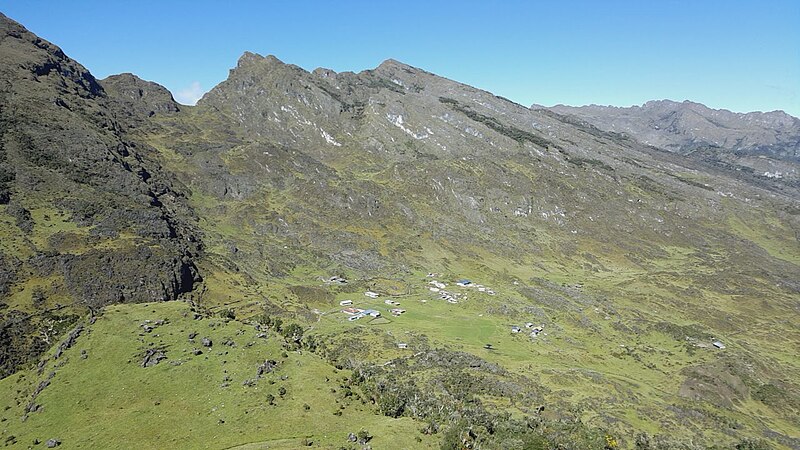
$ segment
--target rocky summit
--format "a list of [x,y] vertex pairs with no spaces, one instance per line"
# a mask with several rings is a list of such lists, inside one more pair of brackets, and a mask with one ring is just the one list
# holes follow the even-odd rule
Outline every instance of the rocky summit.
[[391,59],[363,72],[307,71],[273,57],[245,52],[225,80],[193,106],[178,105],[165,88],[127,73],[98,80],[55,46],[0,15],[0,329],[2,440],[12,447],[54,442],[63,447],[226,448],[535,448],[596,449],[793,448],[800,446],[800,367],[796,355],[800,339],[800,194],[797,182],[799,120],[780,112],[735,114],[691,103],[653,102],[635,108],[528,107]]

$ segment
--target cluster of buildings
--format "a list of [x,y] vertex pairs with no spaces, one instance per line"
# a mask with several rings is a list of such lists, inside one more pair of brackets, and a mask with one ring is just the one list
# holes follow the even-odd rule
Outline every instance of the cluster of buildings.
[[447,286],[445,283],[433,280],[429,282],[429,286],[430,284],[429,290],[434,293],[438,293],[441,300],[445,300],[449,303],[453,304],[457,304],[461,294],[452,293],[444,290]]
[[374,318],[381,317],[381,312],[373,309],[364,309],[356,308],[351,306],[346,308],[341,311],[350,316],[348,319],[349,321],[353,321],[369,316]]
[[404,309],[398,308],[396,307],[400,305],[400,303],[390,299],[388,299],[384,301],[384,303],[390,306],[395,306],[395,308],[390,309],[390,313],[394,316],[397,317],[401,315],[407,311]]
[[[453,304],[457,304],[460,300],[464,300],[468,295],[464,292],[453,292],[446,290],[448,284],[435,279],[431,279],[428,283],[429,291],[439,295],[439,298]],[[344,308],[340,311],[349,316],[348,321],[355,321],[365,317],[380,318],[382,313],[375,309],[369,309],[355,308],[353,300],[343,300],[338,303]],[[532,322],[527,322],[522,326],[512,324],[510,330],[512,334],[527,333],[531,338],[535,338],[541,334],[548,335],[544,331],[544,325],[536,325]],[[479,292],[489,295],[495,295],[495,291],[488,287],[474,283],[467,279],[460,279],[455,284],[458,288],[469,289],[474,289]],[[389,311],[395,318],[403,314],[407,311],[399,307],[400,303],[392,299],[385,299],[384,304],[390,307]],[[377,299],[381,294],[371,291],[367,291],[363,294],[370,299]],[[333,276],[328,282],[347,283],[344,279]],[[403,349],[409,348],[407,343],[397,343],[398,348]],[[724,348],[724,344],[716,340],[713,345],[718,348]],[[439,274],[429,273],[427,278],[436,278]],[[492,349],[489,343],[486,348]]]
[[[346,307],[340,311],[343,313],[349,315],[348,320],[353,321],[369,316],[370,317],[376,318],[381,316],[381,312],[375,309],[364,309],[353,307],[353,300],[341,300],[338,305]],[[388,311],[394,316],[397,317],[405,313],[407,311],[398,307],[401,303],[390,299],[388,299],[383,302],[389,306],[395,306]],[[380,294],[370,291],[365,292],[365,296],[373,299],[378,297]]]
[[[446,291],[447,284],[433,279],[428,284],[430,285],[428,289],[432,292],[439,294],[440,298],[452,304],[457,304],[461,300],[467,298],[466,294]],[[495,295],[495,293],[492,289],[482,285],[473,283],[472,281],[465,279],[461,279],[455,283],[457,287],[466,288],[473,288],[480,292],[490,295]],[[428,274],[428,278],[436,275],[434,274]]]
[[487,287],[480,284],[476,284],[471,281],[466,279],[463,279],[456,282],[456,285],[460,287],[473,288],[480,292],[485,293],[489,295],[495,295],[495,293],[492,289]]

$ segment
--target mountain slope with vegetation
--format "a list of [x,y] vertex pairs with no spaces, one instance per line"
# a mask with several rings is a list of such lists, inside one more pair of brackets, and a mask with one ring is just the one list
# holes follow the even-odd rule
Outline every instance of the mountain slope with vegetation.
[[[488,93],[392,60],[364,72],[307,71],[269,56],[245,53],[227,78],[193,106],[177,105],[164,88],[126,74],[98,81],[54,47],[3,17],[2,57],[19,62],[3,68],[2,124],[5,201],[0,207],[4,352],[17,355],[0,384],[6,443],[20,446],[55,438],[72,447],[118,446],[136,442],[145,448],[169,445],[256,448],[337,447],[472,448],[791,448],[799,445],[800,367],[795,357],[800,291],[800,198],[785,180],[747,178],[737,168],[657,148],[552,111],[533,110]],[[97,419],[113,413],[120,418],[104,431],[93,431]],[[181,418],[152,428],[160,416]]]
[[58,47],[40,39],[4,16],[0,18],[0,55],[4,63],[0,71],[0,161],[2,209],[0,213],[0,259],[2,303],[2,374],[7,375],[24,363],[32,361],[53,342],[41,335],[58,334],[86,312],[97,313],[105,304],[174,299],[191,290],[198,277],[191,258],[200,250],[193,240],[193,232],[181,218],[190,215],[168,176],[164,176],[149,151],[126,138],[103,86],[83,67],[66,56]]

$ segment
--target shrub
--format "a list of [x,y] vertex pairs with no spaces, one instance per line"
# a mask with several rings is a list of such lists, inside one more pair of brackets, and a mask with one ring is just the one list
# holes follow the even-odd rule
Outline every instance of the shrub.
[[235,312],[232,308],[228,308],[219,312],[219,316],[222,318],[226,318],[228,319],[235,320],[236,318]]
[[373,437],[367,430],[362,428],[357,434],[358,442],[361,444],[365,444],[370,441]]

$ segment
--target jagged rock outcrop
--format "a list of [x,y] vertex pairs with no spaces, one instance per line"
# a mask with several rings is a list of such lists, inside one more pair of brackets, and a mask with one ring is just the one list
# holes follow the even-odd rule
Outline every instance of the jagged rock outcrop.
[[117,75],[113,75],[99,81],[111,101],[110,105],[114,112],[115,118],[119,121],[133,126],[140,125],[145,119],[157,114],[168,114],[178,112],[180,108],[171,93],[164,87],[156,83],[143,80],[130,72]]
[[[16,228],[4,242],[0,280],[0,297],[23,291],[33,276],[50,276],[53,281],[39,288],[37,308],[47,310],[60,306],[46,303],[47,294],[70,294],[75,305],[56,314],[76,314],[86,307],[95,309],[114,302],[173,299],[192,290],[199,277],[193,258],[201,251],[192,229],[190,213],[168,175],[150,158],[149,149],[133,140],[124,132],[155,113],[173,113],[179,110],[166,89],[125,74],[105,80],[109,92],[82,66],[65,55],[58,47],[36,36],[12,20],[0,14],[0,166],[0,219]],[[43,346],[24,345],[24,353],[14,354],[14,342],[35,342],[41,319],[37,313],[22,320],[3,320],[3,329],[16,365],[36,356]],[[14,311],[2,311],[4,317],[13,317]],[[17,261],[11,274],[9,261]]]

